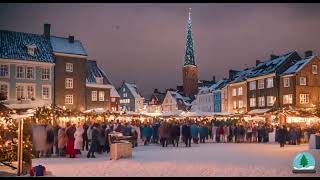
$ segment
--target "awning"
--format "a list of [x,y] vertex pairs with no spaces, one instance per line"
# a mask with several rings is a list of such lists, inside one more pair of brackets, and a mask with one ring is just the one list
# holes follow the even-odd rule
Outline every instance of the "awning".
[[248,112],[248,114],[262,114],[270,111],[272,109],[268,108],[266,109],[255,109]]

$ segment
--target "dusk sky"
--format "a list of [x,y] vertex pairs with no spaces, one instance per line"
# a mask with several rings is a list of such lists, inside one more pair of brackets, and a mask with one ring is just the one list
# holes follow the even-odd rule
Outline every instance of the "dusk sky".
[[51,23],[51,35],[66,37],[72,35],[83,43],[90,59],[96,60],[109,76],[114,84],[118,87],[123,80],[131,82],[135,81],[143,95],[149,95],[156,88],[163,90],[167,88],[173,88],[182,83],[182,68],[185,48],[188,8],[192,7],[193,36],[194,40],[196,62],[199,69],[199,79],[211,80],[214,74],[217,80],[228,76],[228,69],[241,69],[255,65],[255,61],[268,59],[271,54],[279,54],[294,50],[298,51],[302,56],[305,50],[313,50],[315,54],[319,54],[320,44],[320,4],[0,4],[0,29],[43,34],[43,23]]

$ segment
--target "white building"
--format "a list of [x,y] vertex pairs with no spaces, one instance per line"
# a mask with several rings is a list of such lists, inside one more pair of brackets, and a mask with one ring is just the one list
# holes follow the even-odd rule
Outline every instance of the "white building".
[[191,104],[187,101],[190,100],[186,97],[184,97],[177,92],[173,91],[167,91],[167,92],[162,104],[162,108],[163,112],[175,112],[179,110],[181,110],[185,111],[190,110],[191,106]]

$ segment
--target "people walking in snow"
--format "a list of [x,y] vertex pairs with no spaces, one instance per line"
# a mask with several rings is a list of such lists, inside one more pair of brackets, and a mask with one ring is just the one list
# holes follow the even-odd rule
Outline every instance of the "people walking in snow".
[[190,123],[185,123],[182,127],[182,131],[183,141],[185,142],[186,146],[187,147],[191,147],[191,141],[192,137],[191,132],[191,128]]
[[87,158],[95,158],[94,153],[97,152],[99,147],[97,146],[99,146],[98,137],[98,133],[97,126],[98,126],[97,124],[93,124],[92,128],[91,126],[92,137],[89,152],[88,150]]
[[83,146],[83,135],[84,131],[83,127],[79,121],[76,127],[76,130],[74,134],[75,140],[74,144],[74,148],[76,152],[76,154],[81,154],[81,150]]

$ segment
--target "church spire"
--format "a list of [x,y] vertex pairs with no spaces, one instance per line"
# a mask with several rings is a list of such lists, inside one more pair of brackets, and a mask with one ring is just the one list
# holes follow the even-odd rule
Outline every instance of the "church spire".
[[189,65],[196,65],[195,60],[194,49],[193,45],[192,30],[191,12],[191,8],[189,8],[189,12],[188,23],[187,32],[186,47],[184,61],[184,66]]

